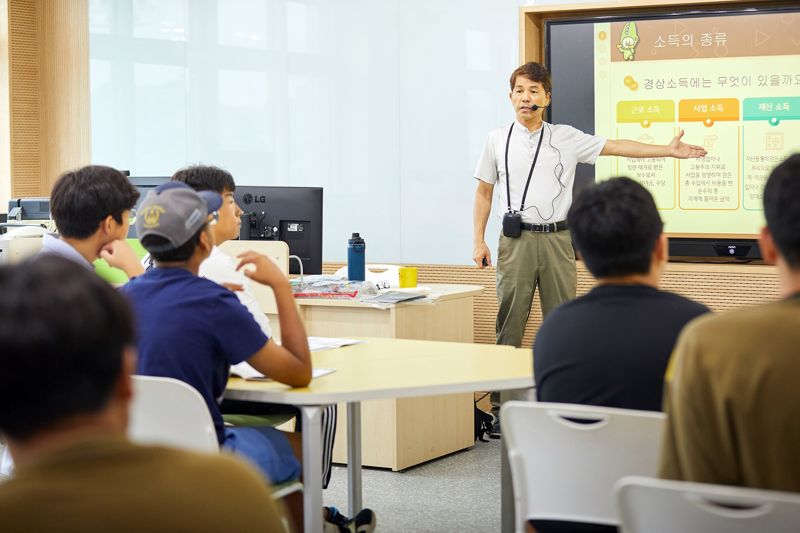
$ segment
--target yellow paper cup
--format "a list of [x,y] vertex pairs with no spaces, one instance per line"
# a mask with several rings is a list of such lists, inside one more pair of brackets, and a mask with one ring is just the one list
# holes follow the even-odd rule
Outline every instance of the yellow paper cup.
[[418,271],[417,267],[399,267],[399,284],[400,288],[412,288],[417,286],[417,277]]

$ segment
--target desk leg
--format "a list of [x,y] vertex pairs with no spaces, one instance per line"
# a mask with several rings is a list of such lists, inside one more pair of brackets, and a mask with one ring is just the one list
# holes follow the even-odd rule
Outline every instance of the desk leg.
[[322,503],[322,453],[321,416],[323,408],[318,406],[302,406],[302,429],[304,504],[304,526],[306,532],[318,533],[323,530]]
[[361,436],[361,419],[360,402],[349,402],[347,405],[347,433],[348,455],[348,514],[353,517],[362,507],[362,483]]
[[[502,533],[514,533],[515,529],[515,510],[513,488],[511,480],[510,466],[508,456],[505,439],[501,437],[501,529]],[[511,399],[510,391],[501,391],[500,397],[501,403]]]

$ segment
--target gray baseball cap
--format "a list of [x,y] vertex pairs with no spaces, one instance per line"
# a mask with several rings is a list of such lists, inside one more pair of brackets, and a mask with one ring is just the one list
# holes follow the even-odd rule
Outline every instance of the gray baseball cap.
[[150,252],[167,252],[178,248],[190,240],[208,220],[208,215],[218,210],[222,204],[222,197],[217,193],[210,191],[197,192],[187,185],[181,182],[170,181],[159,186],[147,194],[137,209],[136,224],[137,235],[140,240],[149,235],[156,235],[166,239],[169,243],[156,246],[144,246]]

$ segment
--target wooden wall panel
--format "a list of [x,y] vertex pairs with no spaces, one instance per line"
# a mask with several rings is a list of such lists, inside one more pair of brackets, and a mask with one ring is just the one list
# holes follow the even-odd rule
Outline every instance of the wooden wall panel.
[[11,194],[10,134],[10,123],[9,119],[10,107],[9,80],[9,55],[8,46],[9,42],[8,0],[0,0],[0,211],[4,211]]
[[[669,263],[662,279],[661,288],[677,293],[700,302],[717,312],[764,303],[781,297],[777,275],[773,267],[761,265],[697,264]],[[475,343],[495,343],[495,321],[497,311],[495,269],[489,268],[481,270],[471,266],[461,265],[444,265],[416,264],[419,270],[418,279],[421,285],[428,283],[451,283],[481,285],[485,289],[475,300],[474,329]],[[531,346],[534,339],[535,332],[541,323],[541,309],[537,293],[522,345]],[[583,294],[594,288],[595,282],[582,263],[578,261],[578,295]],[[323,273],[331,274],[344,265],[343,263],[323,263]]]
[[48,195],[55,179],[64,170],[90,163],[90,141],[88,15],[88,0],[8,0],[8,51],[10,166],[12,196],[35,196]]
[[40,121],[41,93],[39,68],[40,50],[38,39],[38,0],[10,0],[9,5],[9,67],[10,89],[10,134],[11,192],[12,196],[36,196],[41,194],[41,174]]
[[43,194],[48,194],[58,176],[65,171],[90,163],[90,104],[88,7],[87,0],[42,0],[40,18],[42,31],[40,37],[42,48],[45,52],[40,59],[40,75],[42,87],[41,124],[42,140],[41,189]]

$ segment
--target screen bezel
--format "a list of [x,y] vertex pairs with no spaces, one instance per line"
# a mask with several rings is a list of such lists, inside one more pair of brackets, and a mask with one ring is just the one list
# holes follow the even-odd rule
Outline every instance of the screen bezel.
[[[608,15],[567,16],[562,15],[556,18],[547,18],[543,20],[542,55],[545,67],[550,71],[552,67],[551,27],[579,24],[593,24],[599,22],[616,22],[634,20],[652,20],[678,18],[694,18],[764,14],[794,13],[800,15],[800,7],[763,4],[738,4],[734,6],[715,6],[687,8],[680,5],[669,11],[660,10],[653,12],[642,10],[633,10],[629,13]],[[722,257],[735,261],[761,259],[761,253],[758,244],[758,233],[735,234],[725,233],[673,233],[665,231],[666,235],[684,245],[688,244],[693,245],[699,250],[698,255],[681,255],[680,257],[692,258],[705,257],[718,259]],[[707,253],[701,250],[712,249],[716,246],[727,246],[730,245],[746,245],[751,247],[747,255],[743,257],[730,257]],[[548,111],[548,119],[554,122],[551,117],[552,109]],[[596,179],[592,169],[592,182]],[[670,256],[673,257],[672,248],[671,244]],[[554,106],[558,118],[557,106]]]

